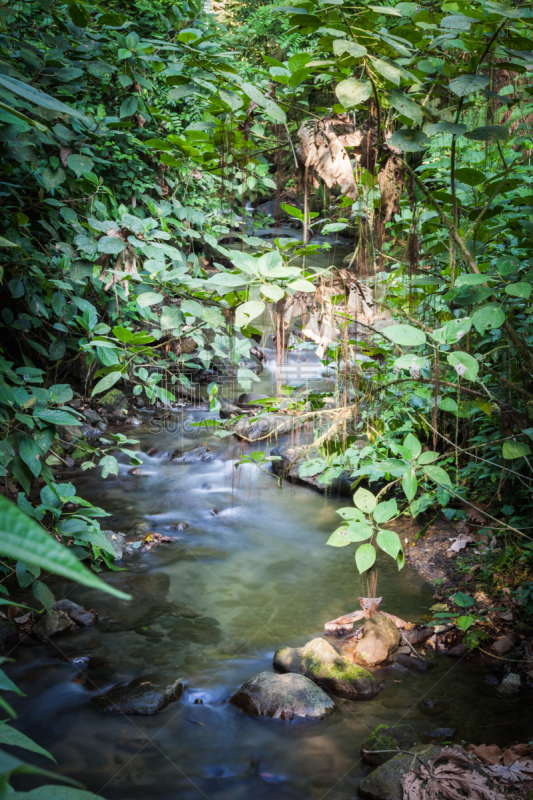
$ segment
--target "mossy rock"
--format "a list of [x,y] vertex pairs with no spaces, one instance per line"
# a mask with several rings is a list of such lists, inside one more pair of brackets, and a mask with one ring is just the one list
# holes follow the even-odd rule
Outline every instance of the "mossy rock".
[[99,399],[99,404],[103,406],[108,409],[115,410],[122,407],[125,402],[126,398],[125,394],[120,390],[116,388],[110,390],[104,395]]
[[275,652],[273,666],[281,672],[290,672],[302,674],[310,679],[327,691],[348,699],[369,699],[375,696],[383,687],[382,683],[376,679],[368,670],[353,663],[346,658],[338,654],[330,644],[323,639],[318,638],[311,641],[301,648],[282,647]]
[[383,764],[391,759],[395,756],[395,752],[385,753],[373,753],[367,751],[404,750],[408,750],[420,744],[420,740],[410,725],[392,726],[383,724],[378,726],[362,744],[360,752],[362,757],[365,762],[376,766]]
[[[412,755],[406,754],[399,754],[375,769],[360,783],[358,790],[359,795],[368,800],[403,800],[403,792],[401,781],[404,774],[411,770],[414,759]],[[442,748],[434,746],[431,747],[421,745],[409,748],[411,753],[419,753],[424,760],[436,756]]]

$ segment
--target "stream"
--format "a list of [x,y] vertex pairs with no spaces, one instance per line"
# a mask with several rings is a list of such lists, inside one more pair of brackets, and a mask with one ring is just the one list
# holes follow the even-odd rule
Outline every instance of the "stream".
[[[129,436],[139,439],[143,462],[140,476],[131,474],[125,459],[117,476],[102,480],[97,472],[63,474],[62,480],[74,480],[79,494],[114,514],[102,526],[125,532],[156,530],[174,540],[121,561],[127,570],[103,574],[105,580],[133,595],[130,603],[85,588],[56,582],[53,591],[99,613],[101,623],[37,647],[19,647],[7,672],[27,696],[15,700],[18,727],[52,752],[58,763],[57,769],[107,799],[210,800],[339,800],[356,796],[358,782],[369,771],[358,756],[361,743],[376,725],[410,723],[421,738],[436,727],[456,728],[466,742],[504,743],[530,737],[533,729],[518,698],[497,696],[496,687],[483,682],[491,668],[480,661],[435,656],[436,668],[423,674],[392,667],[372,670],[387,686],[371,701],[336,700],[336,712],[320,723],[296,724],[245,715],[227,702],[238,686],[264,670],[271,671],[273,653],[281,644],[297,647],[324,633],[324,622],[358,607],[357,597],[367,591],[355,568],[352,548],[331,549],[324,544],[340,520],[335,512],[350,500],[324,497],[309,488],[285,483],[280,491],[276,479],[249,464],[234,468],[240,454],[284,443],[245,445],[232,437],[220,439],[190,424],[219,416],[204,407],[184,409],[164,423],[147,420]],[[183,697],[153,717],[127,716],[102,712],[90,706],[90,697],[116,683],[141,676],[164,686],[183,676],[188,685]],[[378,595],[384,596],[382,608],[414,623],[428,618],[434,589],[407,565],[400,573],[392,559],[379,555]],[[302,351],[290,355],[290,368],[282,379],[328,385],[321,363]],[[207,442],[215,458],[195,463],[173,463],[168,454],[178,448],[188,450]],[[277,378],[273,350],[266,339],[267,365],[253,391],[274,393]],[[439,714],[431,715],[419,705],[422,699],[440,699]],[[30,754],[34,762],[50,770],[50,762]]]

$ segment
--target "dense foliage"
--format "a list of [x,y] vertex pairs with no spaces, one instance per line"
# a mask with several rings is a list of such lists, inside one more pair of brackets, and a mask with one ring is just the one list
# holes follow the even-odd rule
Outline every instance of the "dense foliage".
[[[533,14],[528,6],[488,1],[353,6],[342,0],[297,0],[291,5],[229,3],[208,14],[199,3],[117,2],[106,8],[87,2],[31,1],[3,7],[0,18],[0,169],[3,177],[0,250],[3,350],[0,362],[0,464],[4,494],[32,519],[13,544],[14,506],[6,506],[0,544],[6,576],[13,574],[48,609],[54,600],[39,573],[58,565],[58,544],[44,529],[71,545],[67,556],[113,567],[113,553],[97,521],[108,513],[77,497],[73,484],[55,482],[53,469],[65,461],[65,438],[77,444],[72,456],[86,469],[100,467],[103,476],[118,474],[117,450],[137,465],[134,440],[111,432],[94,444],[86,438],[74,396],[100,396],[115,387],[151,403],[170,405],[189,392],[199,371],[232,369],[244,389],[256,379],[249,362],[254,322],[272,302],[281,320],[285,298],[312,294],[328,277],[312,267],[313,231],[341,231],[355,240],[350,270],[374,289],[374,304],[392,313],[395,322],[372,334],[341,314],[334,317],[338,335],[325,345],[324,363],[338,362],[338,421],[319,425],[320,452],[301,469],[333,481],[345,469],[362,488],[329,543],[338,547],[357,542],[356,563],[362,572],[374,566],[377,545],[403,565],[403,555],[397,534],[376,527],[401,513],[466,517],[465,503],[480,507],[493,533],[507,536],[505,547],[487,554],[488,571],[508,571],[531,607],[530,545],[533,333],[530,300],[533,273],[530,69],[533,62]],[[349,182],[323,180],[320,166],[295,149],[328,131],[331,119],[355,126],[364,134],[358,151],[345,141],[354,171]],[[250,234],[252,206],[271,196],[304,194],[304,205],[285,209],[303,224],[302,240],[263,241]],[[331,398],[318,395],[310,406],[320,417]],[[38,558],[31,532],[45,538]],[[244,249],[230,251],[226,241],[231,235]],[[374,360],[361,366],[358,352]]]

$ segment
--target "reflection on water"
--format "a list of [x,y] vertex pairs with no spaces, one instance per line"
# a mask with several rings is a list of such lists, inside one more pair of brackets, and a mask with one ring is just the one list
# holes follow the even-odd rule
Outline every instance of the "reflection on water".
[[[337,701],[337,712],[320,724],[296,725],[245,716],[226,701],[237,687],[257,673],[271,669],[272,654],[279,645],[300,646],[323,631],[324,622],[357,607],[357,597],[367,590],[357,575],[352,551],[324,547],[327,537],[340,520],[335,513],[347,500],[326,499],[309,489],[285,484],[280,492],[274,479],[250,466],[233,466],[246,446],[236,441],[214,437],[183,423],[215,415],[186,409],[174,431],[145,426],[138,432],[143,453],[142,475],[128,475],[128,464],[121,465],[119,476],[102,481],[95,472],[77,475],[78,493],[114,513],[109,526],[125,532],[135,529],[160,531],[174,540],[128,560],[128,571],[108,574],[104,578],[134,595],[131,604],[79,587],[64,590],[71,599],[97,611],[104,620],[97,625],[39,648],[19,648],[9,674],[29,696],[17,701],[20,728],[52,751],[61,770],[109,799],[250,800],[316,800],[352,797],[365,770],[359,759],[359,744],[377,724],[409,722],[420,735],[436,727],[457,727],[463,739],[476,742],[503,742],[532,734],[518,699],[497,697],[495,687],[482,682],[487,668],[441,657],[431,673],[410,673],[393,667],[377,671],[387,688],[370,702]],[[142,676],[164,686],[183,676],[189,685],[184,697],[154,717],[124,717],[101,712],[90,706],[91,695],[117,682]],[[423,618],[432,602],[432,589],[408,566],[399,574],[391,560],[380,556],[378,590],[386,610],[414,622]],[[172,463],[167,455],[176,448],[190,449],[207,441],[216,458],[196,463]],[[439,716],[429,716],[417,704],[424,697],[444,700]],[[272,377],[264,376],[263,389]]]

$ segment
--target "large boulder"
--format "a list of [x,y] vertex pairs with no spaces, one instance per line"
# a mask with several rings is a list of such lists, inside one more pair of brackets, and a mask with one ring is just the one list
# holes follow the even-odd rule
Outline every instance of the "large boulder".
[[392,653],[398,648],[400,640],[400,633],[392,621],[381,612],[376,612],[367,620],[364,625],[362,638],[358,642],[354,652],[354,663],[364,666],[374,666],[387,660]]
[[363,742],[360,750],[362,758],[367,763],[378,766],[390,760],[395,756],[394,752],[376,752],[380,751],[408,750],[413,747],[421,744],[419,739],[410,725],[390,726],[383,724],[374,729],[370,735]]
[[230,698],[230,702],[242,711],[251,714],[284,720],[319,721],[330,715],[335,709],[335,705],[329,696],[309,679],[300,674],[290,673],[280,675],[275,673],[263,672],[247,682]]
[[300,648],[281,647],[275,653],[273,663],[274,667],[284,673],[299,673],[310,679],[327,691],[348,699],[369,699],[373,697],[383,688],[383,684],[372,676],[370,672],[364,668],[356,665],[341,655],[324,639],[316,638]]
[[135,715],[152,715],[165,708],[171,703],[179,699],[183,693],[185,684],[181,678],[165,688],[161,688],[151,682],[139,678],[124,686],[118,686],[92,698],[91,702],[93,706],[103,711]]
[[[401,784],[402,776],[412,769],[413,756],[407,753],[397,755],[371,772],[359,785],[358,791],[361,796],[370,800],[403,800],[403,790]],[[423,745],[408,748],[410,752],[414,753],[423,751],[423,759],[435,757],[440,751],[441,747],[429,747]]]

